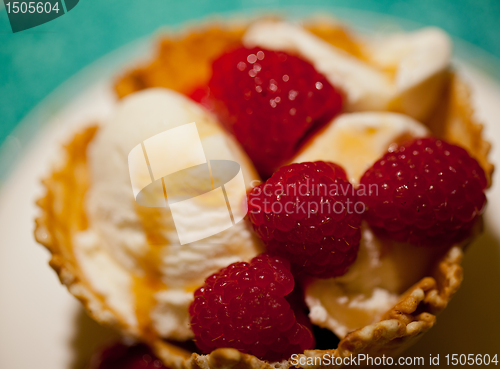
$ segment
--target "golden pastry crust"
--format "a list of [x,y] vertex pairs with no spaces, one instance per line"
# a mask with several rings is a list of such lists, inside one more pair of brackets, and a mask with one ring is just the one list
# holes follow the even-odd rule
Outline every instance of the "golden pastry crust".
[[211,62],[224,51],[235,47],[240,44],[245,28],[241,26],[228,27],[221,24],[208,27],[210,28],[188,30],[181,35],[173,35],[159,39],[156,57],[148,64],[134,69],[125,73],[115,84],[115,91],[120,98],[132,93],[146,88],[161,87],[172,89],[189,95],[195,88],[207,83],[211,75]]
[[[88,227],[84,206],[84,195],[90,184],[87,163],[86,151],[98,128],[93,126],[74,136],[65,149],[66,159],[63,165],[42,182],[47,192],[37,203],[42,213],[36,220],[35,238],[53,254],[50,264],[69,291],[80,300],[92,317],[99,322],[113,327],[125,334],[147,341],[167,366],[174,368],[288,368],[292,365],[290,361],[271,364],[233,349],[218,349],[207,355],[199,355],[177,345],[143,333],[141,329],[128,326],[119,314],[106,306],[103,297],[91,289],[72,251],[72,236]],[[378,323],[364,327],[348,334],[334,350],[308,350],[302,356],[315,357],[327,354],[337,358],[362,353],[373,355],[398,355],[435,324],[437,313],[443,310],[462,282],[461,247],[452,247],[442,259],[438,260],[432,274],[422,279],[407,291],[396,305],[387,312]],[[117,95],[122,96],[144,88],[159,86],[171,88],[185,93],[208,80],[211,60],[215,57],[216,52],[209,52],[208,45],[214,42],[219,52],[239,43],[244,28],[227,29],[210,27],[176,39],[165,39],[161,42],[158,57],[149,65],[127,73],[116,84]],[[490,184],[493,165],[486,159],[490,146],[481,136],[482,126],[473,119],[467,86],[450,72],[446,92],[433,117],[427,124],[435,134],[465,147],[483,165]],[[323,24],[312,32],[353,54],[360,53],[361,48],[357,48],[355,39],[336,25],[329,28]],[[197,56],[196,63],[188,73],[182,73],[184,66],[170,57],[178,54],[190,60]],[[181,73],[176,78],[164,73],[166,67],[172,74]]]
[[64,147],[65,163],[48,177],[41,181],[47,191],[43,197],[37,200],[37,204],[41,211],[41,215],[36,218],[35,239],[52,253],[52,257],[48,264],[56,271],[62,284],[66,285],[70,293],[80,300],[91,316],[101,323],[112,326],[126,334],[137,335],[138,333],[126,324],[117,312],[111,309],[104,303],[104,299],[90,288],[78,263],[73,252],[72,238],[74,234],[87,228],[88,224],[84,208],[84,197],[89,185],[89,174],[87,168],[86,148],[96,134],[98,127],[94,124],[74,136],[71,142]]
[[494,168],[493,164],[488,161],[488,156],[491,146],[489,142],[483,139],[482,134],[483,126],[479,123],[474,115],[474,110],[470,99],[471,94],[469,86],[454,73],[450,73],[449,80],[443,98],[443,103],[439,104],[429,121],[425,122],[436,136],[441,137],[452,143],[462,146],[479,162],[485,171],[488,182],[488,187],[491,186],[491,180]]

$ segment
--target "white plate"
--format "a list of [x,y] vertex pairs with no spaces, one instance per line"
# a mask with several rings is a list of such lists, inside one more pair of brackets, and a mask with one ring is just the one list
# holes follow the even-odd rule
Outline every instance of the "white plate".
[[[45,119],[49,121],[25,149],[1,188],[0,199],[0,368],[76,369],[84,366],[95,347],[115,337],[114,333],[100,326],[87,317],[80,305],[60,284],[55,274],[47,264],[49,253],[35,242],[33,235],[34,219],[37,213],[34,202],[41,194],[40,178],[47,174],[58,156],[61,144],[66,141],[77,128],[106,116],[116,100],[112,91],[112,76],[139,55],[143,58],[150,52],[150,42],[143,40],[120,51],[91,66],[60,88],[33,113],[17,132],[29,130],[37,119]],[[422,340],[403,355],[407,356],[421,356],[428,358],[430,354],[441,354],[441,365],[446,354],[500,354],[500,288],[500,227],[495,226],[500,218],[500,180],[498,170],[493,177],[494,186],[489,191],[484,234],[469,249],[464,262],[465,279],[461,289],[443,314],[438,317],[437,324]],[[460,64],[459,69],[472,86],[478,116],[485,124],[485,135],[493,144],[491,159],[495,164],[500,163],[500,86],[489,77],[471,67]],[[14,134],[4,147],[3,159],[7,159],[5,146],[15,150],[21,144]],[[61,104],[70,100],[70,104]]]

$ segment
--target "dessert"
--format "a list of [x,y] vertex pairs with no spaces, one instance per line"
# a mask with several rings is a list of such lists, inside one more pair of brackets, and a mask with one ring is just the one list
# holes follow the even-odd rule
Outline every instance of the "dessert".
[[[430,29],[378,39],[357,38],[336,23],[313,24],[302,27],[284,22],[264,20],[245,26],[221,26],[162,41],[159,57],[149,65],[132,71],[118,81],[116,89],[121,99],[109,121],[76,135],[66,149],[66,163],[44,181],[48,193],[39,202],[43,214],[37,219],[36,238],[52,252],[51,264],[71,293],[80,299],[94,318],[148,344],[168,367],[221,367],[238,363],[242,367],[290,367],[289,355],[295,352],[310,358],[326,354],[342,357],[360,353],[397,355],[434,324],[436,314],[443,310],[462,281],[460,262],[463,249],[480,230],[485,188],[490,184],[492,168],[487,159],[489,145],[481,138],[481,127],[473,119],[466,88],[449,68],[450,42],[440,30]],[[182,245],[175,231],[175,220],[167,207],[144,207],[137,203],[130,185],[128,152],[155,135],[195,122],[207,160],[232,160],[240,164],[249,195],[249,219],[202,240]],[[360,189],[377,183],[369,177],[392,155],[399,161],[404,150],[429,140],[460,158],[468,169],[459,174],[460,188],[450,190],[468,193],[466,206],[454,208],[463,223],[452,223],[458,232],[435,247],[416,245],[410,231],[392,238],[380,231],[401,231],[395,221],[379,223],[376,215],[394,213],[394,209],[379,208],[371,192],[359,193]],[[312,205],[313,184],[324,190],[340,184],[348,193],[333,192],[332,202],[347,205],[348,199],[366,207],[368,211],[354,214],[316,211],[294,212],[294,218],[251,202],[258,189],[305,183],[308,192],[297,199]],[[341,340],[337,348],[314,350],[310,323],[332,330]],[[211,204],[197,206],[201,222],[212,224],[203,214]],[[292,203],[272,194],[270,205]],[[227,326],[227,321],[240,318],[250,324]],[[198,349],[187,346],[182,342],[195,338]],[[260,179],[253,165],[266,183],[256,187],[252,180]],[[393,173],[380,171],[384,180],[391,180]],[[153,203],[167,195],[155,193]],[[175,183],[183,189],[186,177]],[[400,212],[388,220],[402,220]],[[320,189],[318,203],[326,199]],[[240,299],[240,305],[231,306],[233,299]],[[260,324],[267,320],[270,330]],[[438,206],[442,195],[435,197]]]

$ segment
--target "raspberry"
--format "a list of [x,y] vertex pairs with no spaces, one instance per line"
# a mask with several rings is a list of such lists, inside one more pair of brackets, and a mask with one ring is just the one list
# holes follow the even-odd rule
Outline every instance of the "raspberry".
[[321,278],[335,277],[345,274],[356,258],[360,240],[360,223],[361,217],[356,210],[354,189],[347,179],[344,170],[336,164],[318,161],[293,164],[280,168],[267,182],[253,188],[248,195],[249,210],[248,215],[253,228],[266,245],[269,253],[282,256],[290,261],[295,272],[299,274],[304,273]]
[[149,348],[149,347],[143,344],[138,344],[131,346],[121,343],[117,343],[105,348],[93,356],[88,369],[167,369],[158,358],[157,359]]
[[297,322],[296,315],[285,298],[294,289],[294,280],[287,261],[278,257],[262,254],[252,259],[249,263],[241,262],[234,263],[207,278],[204,285],[196,291],[194,300],[190,306],[191,324],[197,346],[204,352],[209,352],[216,348],[231,347],[270,361],[277,361],[313,347],[314,341],[311,330],[304,325]]
[[[307,133],[327,122],[342,109],[342,95],[327,81],[325,77],[317,72],[312,65],[296,56],[281,52],[257,48],[250,49],[241,47],[224,54],[213,63],[213,74],[209,84],[210,94],[215,111],[226,128],[233,134],[243,147],[262,176],[266,179],[280,166],[292,157]],[[192,98],[203,99],[198,91]]]
[[365,172],[360,182],[367,194],[362,197],[367,209],[365,218],[369,224],[383,234],[398,241],[427,246],[449,245],[462,241],[467,237],[472,226],[483,211],[486,201],[484,190],[487,185],[485,173],[476,160],[470,157],[465,149],[435,138],[421,138],[409,142],[400,146],[393,151],[387,153]]

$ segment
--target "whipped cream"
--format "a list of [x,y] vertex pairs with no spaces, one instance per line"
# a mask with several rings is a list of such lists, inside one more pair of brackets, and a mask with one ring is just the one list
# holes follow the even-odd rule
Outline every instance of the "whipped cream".
[[[189,123],[195,122],[207,160],[231,160],[240,164],[246,186],[258,178],[252,165],[238,145],[218,124],[212,116],[198,105],[182,95],[166,89],[150,89],[130,95],[121,101],[112,117],[103,125],[89,148],[88,156],[91,179],[86,201],[89,229],[76,237],[75,253],[84,270],[87,279],[113,309],[121,314],[130,323],[137,325],[136,314],[137,305],[144,302],[136,301],[134,290],[137,279],[146,278],[150,272],[161,284],[154,296],[155,302],[148,312],[154,330],[163,338],[183,340],[193,337],[189,326],[188,307],[193,297],[193,292],[202,284],[207,276],[233,262],[250,259],[260,252],[260,244],[243,220],[225,231],[199,241],[181,245],[178,238],[171,212],[168,207],[158,208],[141,207],[135,201],[129,174],[128,155],[131,150],[145,140],[164,131]],[[197,219],[203,222],[203,207],[197,211]],[[177,160],[174,156],[165,160]]]
[[297,25],[285,22],[265,20],[254,24],[245,33],[243,40],[245,45],[249,47],[258,46],[273,50],[279,50],[298,54],[308,61],[334,85],[342,89],[346,95],[345,110],[350,111],[385,110],[399,111],[420,120],[428,116],[444,86],[445,78],[451,55],[451,42],[444,32],[436,28],[428,28],[415,32],[395,35],[376,40],[368,39],[366,43],[366,60],[362,60],[332,45]]

